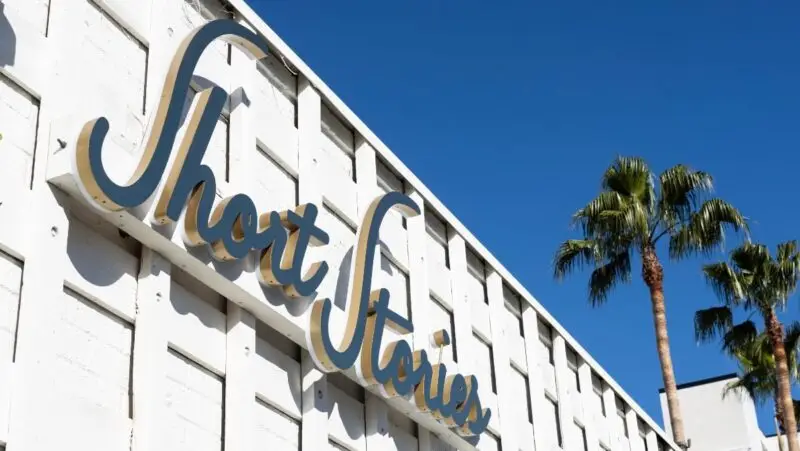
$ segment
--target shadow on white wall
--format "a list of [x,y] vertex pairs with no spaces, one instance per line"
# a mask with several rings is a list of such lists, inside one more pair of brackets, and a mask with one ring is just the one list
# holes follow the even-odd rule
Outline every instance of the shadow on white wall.
[[0,67],[6,67],[13,66],[15,62],[17,40],[16,35],[12,27],[5,14],[5,7],[4,3],[0,2]]

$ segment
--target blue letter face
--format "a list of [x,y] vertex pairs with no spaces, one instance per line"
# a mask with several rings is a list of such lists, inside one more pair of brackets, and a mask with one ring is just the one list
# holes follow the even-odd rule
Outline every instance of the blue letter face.
[[[184,135],[168,174],[167,168],[180,125],[184,100],[189,92],[194,71],[203,52],[214,40],[221,38],[236,46],[252,59],[264,59],[269,53],[267,40],[232,20],[214,20],[198,28],[185,39],[174,57],[164,84],[162,99],[152,118],[153,124],[143,154],[131,179],[126,185],[119,185],[110,179],[102,164],[103,143],[109,129],[108,120],[100,118],[85,125],[78,140],[73,160],[73,170],[82,193],[95,206],[108,211],[116,211],[140,206],[151,198],[163,179],[163,187],[153,209],[154,220],[160,224],[177,222],[185,210],[183,225],[184,239],[189,246],[209,245],[213,256],[219,260],[239,260],[253,250],[260,252],[260,280],[268,285],[281,284],[289,297],[311,296],[327,273],[327,263],[315,263],[305,277],[301,274],[303,260],[309,245],[327,244],[327,234],[315,225],[316,207],[312,205],[299,206],[296,211],[285,212],[287,219],[270,223],[272,215],[268,213],[259,218],[252,200],[242,193],[229,197],[215,206],[216,181],[212,170],[202,162],[217,120],[229,96],[221,87],[213,86],[196,94],[196,106],[186,123]],[[288,239],[283,227],[289,228]]]
[[312,306],[310,317],[310,326],[307,333],[308,348],[315,362],[320,369],[328,372],[344,370],[354,365],[358,358],[362,343],[365,337],[366,318],[370,304],[374,259],[379,240],[379,231],[383,219],[390,209],[397,208],[407,217],[419,215],[420,209],[413,200],[404,194],[392,192],[375,199],[367,211],[359,228],[352,271],[351,295],[348,304],[348,317],[344,335],[338,347],[331,342],[330,331],[331,300],[327,299],[317,300]]
[[[153,118],[153,125],[141,159],[128,184],[120,185],[111,180],[102,164],[102,146],[110,127],[106,118],[100,118],[86,124],[79,137],[73,162],[73,170],[84,195],[95,205],[111,212],[139,206],[149,199],[156,190],[165,172],[180,124],[183,103],[188,91],[193,74],[202,53],[216,39],[221,38],[240,48],[253,59],[264,59],[269,53],[267,40],[232,20],[215,20],[195,29],[183,42],[173,59],[164,84],[162,100]],[[187,137],[183,143],[191,142],[195,130],[187,130]]]
[[[447,376],[445,365],[431,366],[424,351],[413,352],[404,340],[393,342],[381,353],[381,338],[384,327],[389,325],[406,333],[414,331],[410,321],[389,309],[388,304],[390,293],[384,289],[372,290],[373,264],[378,243],[380,226],[385,215],[393,207],[399,207],[407,217],[419,214],[418,206],[408,197],[399,193],[390,193],[376,199],[370,206],[359,229],[352,275],[351,294],[347,308],[348,315],[344,335],[338,347],[332,343],[330,324],[332,305],[329,299],[316,300],[313,304],[306,338],[310,353],[318,368],[326,372],[341,371],[352,367],[362,357],[356,371],[366,384],[380,384],[385,396],[402,396],[414,392],[415,401],[421,410],[429,412],[446,425],[459,428],[459,433],[477,435],[485,429],[491,414],[488,409],[481,410],[477,395],[477,382],[473,376],[466,378],[459,374]],[[449,342],[449,336],[444,332],[440,337],[445,345]]]

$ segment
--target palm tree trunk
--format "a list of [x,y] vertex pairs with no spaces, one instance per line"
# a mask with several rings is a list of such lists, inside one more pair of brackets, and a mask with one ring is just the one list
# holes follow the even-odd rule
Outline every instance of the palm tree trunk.
[[778,445],[778,447],[779,451],[784,451],[785,449],[781,431],[778,422],[777,415],[775,419],[776,427],[776,438]]
[[664,386],[669,412],[671,427],[674,441],[685,449],[686,445],[686,440],[677,392],[677,389],[669,345],[663,287],[663,268],[659,261],[653,246],[645,246],[642,251],[642,272],[643,278],[650,291],[653,317],[656,335],[657,350],[660,362]]
[[783,328],[775,313],[774,309],[770,309],[765,316],[765,326],[773,347],[773,351],[775,359],[778,388],[778,401],[780,405],[784,423],[783,424],[788,444],[789,451],[800,451],[800,446],[797,440],[797,426],[791,394],[790,381],[786,353],[783,340]]
[[778,445],[779,451],[785,451],[784,442],[782,436],[782,430],[784,430],[784,422],[782,410],[779,400],[778,392],[777,387],[775,388],[774,403],[775,414],[776,438]]

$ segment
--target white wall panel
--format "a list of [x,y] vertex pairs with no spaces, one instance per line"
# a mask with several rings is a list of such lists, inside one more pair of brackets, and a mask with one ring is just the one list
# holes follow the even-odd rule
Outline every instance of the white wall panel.
[[297,179],[293,176],[262,149],[257,149],[248,161],[253,171],[254,177],[253,189],[251,197],[260,215],[272,211],[283,211],[296,208],[297,203]]
[[456,451],[455,448],[442,441],[439,437],[431,436],[431,451]]
[[487,344],[483,340],[476,336],[473,341],[474,345],[470,353],[473,360],[474,373],[480,382],[479,389],[479,394],[482,400],[486,400],[494,396],[493,378],[494,380],[494,370],[492,366],[491,345]]
[[484,304],[489,303],[486,294],[485,281],[486,273],[485,264],[473,251],[467,250],[467,260],[468,276],[466,281],[467,285],[467,297],[470,303]]
[[21,18],[34,30],[44,36],[46,32],[50,5],[50,0],[3,0],[4,15],[15,15]]
[[300,424],[298,420],[287,415],[276,408],[260,400],[256,400],[255,416],[256,418],[256,431],[254,439],[254,447],[253,451],[296,451],[300,450]]
[[[159,30],[160,43],[166,47],[168,55],[172,55],[186,36],[197,27],[212,19],[223,18],[227,16],[226,7],[218,0],[172,0],[167,2],[158,2],[157,13],[164,16],[163,22],[169,24],[166,30]],[[206,80],[212,81],[230,92],[230,86],[228,82],[229,71],[228,60],[228,44],[218,40],[211,45],[203,54],[194,75]]]
[[[52,25],[70,31],[59,38],[65,40],[59,44],[65,52],[57,56],[56,69],[64,84],[63,95],[75,109],[75,119],[86,120],[106,116],[112,125],[106,145],[114,144],[132,156],[136,154],[144,138],[145,122],[143,114],[145,97],[145,76],[147,68],[147,49],[104,11],[88,0],[73,1],[70,9],[52,8],[50,21]],[[124,180],[129,173],[113,174]]]
[[503,290],[504,294],[505,304],[504,315],[505,335],[507,342],[509,357],[510,361],[525,374],[529,371],[526,355],[524,335],[522,322],[521,305],[519,297],[504,286]]
[[328,389],[328,393],[331,404],[328,417],[329,425],[329,434],[336,441],[351,451],[366,451],[365,425],[365,408],[364,403],[352,397],[347,393],[335,386],[329,384]]
[[353,255],[353,247],[355,240],[355,233],[345,220],[324,206],[319,210],[318,221],[319,226],[329,234],[329,243],[316,252],[329,265],[329,272],[318,289],[318,298],[327,297],[331,299],[338,310],[344,311],[346,305],[347,293],[350,278],[349,273]]
[[7,435],[8,425],[8,417],[12,391],[11,380],[12,362],[13,362],[22,279],[23,263],[5,254],[0,252],[0,440],[4,441]]
[[488,433],[484,433],[481,437],[481,439],[476,448],[480,451],[501,451],[501,447],[500,438],[493,434]]
[[[410,318],[409,302],[408,277],[404,271],[396,265],[383,253],[380,258],[380,277],[376,285],[388,289],[390,294],[389,303],[389,308],[405,318]],[[402,335],[387,327],[384,332],[382,346],[384,350],[389,343],[400,340],[406,340],[413,346],[413,334]]]
[[[12,361],[17,322],[17,318],[22,280],[23,262],[0,252],[0,363],[3,367],[4,372],[8,370],[8,366]],[[0,393],[8,385],[0,385]]]
[[301,394],[301,372],[300,363],[277,349],[261,337],[256,339],[256,354],[254,360],[254,375],[257,395],[287,414],[296,419],[302,418]]
[[427,235],[426,238],[426,258],[429,284],[431,292],[448,306],[452,307],[451,275],[449,267],[447,226],[431,212],[426,212],[425,218]]
[[[532,423],[532,412],[530,402],[530,392],[526,376],[522,374],[514,368],[510,368],[511,374],[510,380],[511,386],[510,392],[515,394],[512,404],[513,406],[513,417],[507,420],[513,421],[515,425],[514,430],[518,432],[517,437],[521,449],[532,449],[533,442]],[[505,417],[502,422],[506,422]]]
[[546,442],[544,445],[544,449],[555,449],[561,446],[559,442],[563,439],[562,434],[564,433],[560,429],[558,415],[558,403],[546,397],[542,412],[543,414],[542,423],[545,427],[543,432]]
[[65,281],[74,289],[129,321],[133,321],[136,307],[137,277],[139,270],[139,258],[97,232],[87,224],[74,217],[70,222],[68,238]]
[[629,433],[626,422],[626,408],[622,400],[615,396],[615,400],[614,404],[615,412],[611,413],[613,416],[611,421],[612,425],[612,444],[615,449],[626,451],[630,449]]
[[31,181],[36,143],[36,137],[39,109],[39,102],[11,80],[0,74],[0,135],[0,166],[3,170],[3,177],[0,177],[0,192],[10,193],[29,189]]
[[484,340],[491,343],[491,325],[489,313],[489,305],[471,300],[469,305],[471,313],[471,322],[473,330]]
[[257,66],[257,74],[253,77],[255,90],[249,97],[254,112],[251,116],[252,127],[258,140],[280,161],[295,175],[298,171],[298,133],[296,124],[298,77],[291,73],[285,66],[279,55],[271,54],[266,58],[260,61]]
[[517,336],[522,337],[524,335],[521,317],[522,306],[519,296],[509,290],[505,285],[503,288],[503,295],[505,303],[505,325],[507,333],[512,337]]
[[395,450],[400,451],[418,451],[418,442],[417,438],[402,429],[398,428],[394,424],[390,424],[389,436]]
[[[383,221],[380,232],[380,238],[384,251],[388,251],[392,259],[400,265],[404,270],[408,271],[408,233],[403,216],[399,211],[393,209],[389,211]],[[382,163],[378,161],[377,166],[377,183],[381,194],[392,192],[396,192],[405,193],[405,189],[404,182]]]
[[57,305],[57,324],[48,342],[49,355],[39,356],[47,362],[48,376],[52,385],[52,409],[50,413],[62,419],[57,438],[62,443],[81,443],[82,448],[113,451],[128,451],[131,431],[130,390],[131,359],[133,332],[132,325],[93,303],[68,290]]
[[224,380],[183,355],[170,349],[167,361],[165,390],[166,396],[167,416],[164,420],[166,427],[162,428],[166,434],[162,441],[165,449],[176,451],[220,451],[222,443]]
[[414,422],[404,415],[393,409],[387,409],[388,435],[388,446],[392,449],[398,451],[418,451],[419,447],[419,441],[417,437],[418,432]]
[[225,314],[219,311],[212,305],[173,281],[169,300],[171,308],[167,308],[170,326],[167,335],[168,341],[182,353],[194,360],[201,363],[218,374],[224,374],[225,365],[226,341],[225,333],[226,329],[226,321]]
[[316,163],[318,182],[321,187],[322,196],[331,203],[332,207],[341,213],[345,219],[354,224],[359,220],[357,213],[357,193],[355,179],[355,137],[354,132],[332,113],[326,106],[322,104],[321,111],[321,134],[319,138],[320,146],[314,156]]
[[[434,298],[429,298],[427,313],[431,327],[430,332],[432,333],[438,330],[445,329],[450,335],[451,344],[441,349],[441,362],[445,363],[451,368],[450,364],[458,359],[458,351],[454,326],[453,313]],[[432,362],[439,362],[440,354],[438,349],[433,349],[431,355]]]

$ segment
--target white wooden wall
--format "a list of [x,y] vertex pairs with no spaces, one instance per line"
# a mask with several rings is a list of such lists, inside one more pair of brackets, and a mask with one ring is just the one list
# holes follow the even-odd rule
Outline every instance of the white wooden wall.
[[[325,258],[332,268],[319,293],[334,300],[336,316],[343,317],[355,228],[371,199],[385,191],[407,192],[425,211],[420,217],[405,220],[393,212],[383,224],[375,283],[391,290],[393,310],[412,316],[416,332],[404,337],[387,331],[387,339],[404,339],[461,373],[478,375],[482,404],[494,412],[477,450],[656,450],[665,435],[535,300],[416,179],[241,0],[226,6],[215,0],[0,0],[0,357],[0,444],[10,451],[65,449],[108,451],[194,450],[447,450],[464,443],[445,431],[434,432],[409,418],[407,403],[386,401],[341,374],[324,376],[313,367],[299,332],[305,326],[302,305],[286,303],[235,266],[214,265],[201,250],[191,253],[223,278],[174,261],[138,242],[48,182],[62,170],[75,133],[86,120],[105,115],[111,122],[107,165],[115,176],[123,177],[135,162],[170,59],[184,35],[210,18],[233,17],[267,36],[276,52],[257,64],[220,42],[204,53],[193,84],[197,90],[213,82],[231,92],[244,89],[248,103],[237,93],[218,122],[205,160],[218,176],[218,198],[243,191],[254,199],[260,211],[280,210],[311,201],[321,206],[319,224],[331,235],[330,245],[313,251],[308,261]],[[429,333],[441,329],[449,330],[454,344],[442,350],[431,347]],[[256,298],[264,305],[250,312],[240,306]],[[194,106],[191,95],[186,99],[185,114]],[[181,238],[168,236],[177,247]]]

